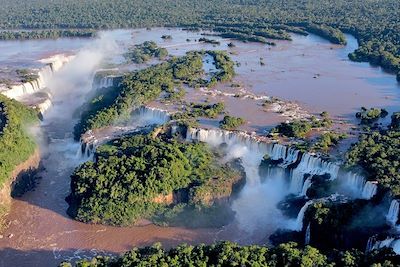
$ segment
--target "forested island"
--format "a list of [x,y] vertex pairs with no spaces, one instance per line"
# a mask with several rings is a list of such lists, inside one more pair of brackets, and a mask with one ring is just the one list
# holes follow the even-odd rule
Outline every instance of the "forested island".
[[79,167],[71,177],[71,192],[67,200],[70,204],[68,213],[79,221],[116,225],[132,225],[140,219],[149,219],[164,225],[174,225],[174,220],[190,227],[209,227],[215,220],[203,219],[198,215],[216,217],[222,213],[229,215],[226,204],[236,184],[243,178],[239,171],[225,164],[218,163],[218,152],[212,151],[203,143],[189,143],[177,135],[171,135],[171,129],[165,128],[146,134],[139,134],[115,140],[96,149],[94,162],[90,161]]

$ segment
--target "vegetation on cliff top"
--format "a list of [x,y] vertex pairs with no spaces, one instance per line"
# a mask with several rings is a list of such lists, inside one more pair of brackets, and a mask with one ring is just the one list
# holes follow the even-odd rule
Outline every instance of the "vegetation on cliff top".
[[[180,203],[196,205],[212,205],[211,199],[229,195],[226,184],[213,183],[209,180],[219,180],[234,179],[239,175],[230,169],[218,164],[215,156],[204,143],[187,143],[176,138],[170,138],[166,134],[155,137],[151,135],[136,135],[119,139],[98,148],[95,154],[95,162],[89,161],[77,168],[71,177],[71,193],[68,199],[70,206],[68,211],[71,216],[78,220],[85,222],[119,225],[130,225],[142,218],[150,219],[155,215],[163,213],[174,204]],[[207,190],[212,194],[206,198],[202,198],[203,187],[212,188],[216,190]]]
[[332,121],[329,117],[328,113],[322,112],[319,119],[313,116],[310,120],[296,120],[289,122],[284,122],[271,129],[271,133],[278,133],[285,136],[289,137],[302,138],[306,136],[313,128],[324,128],[332,126]]
[[27,132],[29,125],[38,122],[38,117],[37,112],[28,108],[16,101],[8,98],[0,94],[0,171],[0,188],[10,177],[11,173],[17,165],[28,159],[33,153],[36,147],[35,143],[32,137],[29,136]]
[[245,123],[245,121],[243,118],[230,116],[226,115],[228,116],[224,116],[223,120],[218,124],[220,124],[220,128],[226,130],[233,130]]
[[379,185],[384,188],[391,191],[395,197],[400,197],[400,175],[399,171],[400,167],[400,128],[396,127],[398,126],[397,113],[392,115],[392,123],[389,129],[385,130],[371,130],[361,135],[358,142],[352,146],[347,155],[347,166],[352,167],[361,166],[364,170],[368,178],[372,180],[377,180]]

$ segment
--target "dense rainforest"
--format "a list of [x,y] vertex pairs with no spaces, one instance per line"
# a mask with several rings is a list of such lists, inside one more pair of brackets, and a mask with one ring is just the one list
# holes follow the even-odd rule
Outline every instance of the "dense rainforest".
[[350,167],[361,166],[369,179],[378,181],[380,185],[391,192],[393,196],[397,198],[400,197],[400,175],[399,171],[400,167],[400,130],[399,123],[400,113],[394,113],[391,118],[391,123],[387,129],[377,128],[379,129],[374,129],[368,128],[366,132],[360,136],[359,141],[353,145],[347,154],[347,165]]
[[290,267],[294,266],[311,267],[340,266],[346,267],[387,266],[398,266],[400,263],[400,257],[389,250],[374,251],[373,253],[367,254],[357,250],[352,250],[343,252],[339,251],[335,251],[326,256],[315,248],[308,245],[303,249],[293,242],[285,243],[273,248],[255,245],[247,246],[240,246],[234,243],[228,242],[221,242],[213,245],[199,245],[195,246],[181,245],[170,250],[164,250],[158,243],[151,247],[135,248],[119,257],[105,257],[99,256],[90,260],[81,260],[73,264],[66,262],[61,263],[59,267],[69,267],[73,266],[82,267],[123,267],[146,266],[238,266],[264,266],[279,267],[283,266]]
[[388,70],[394,72],[400,81],[400,25],[399,18],[400,3],[396,0],[372,1],[356,0],[352,1],[340,0],[334,2],[327,0],[298,1],[294,0],[287,1],[267,0],[220,0],[180,1],[175,0],[167,1],[154,0],[148,1],[135,0],[131,1],[126,0],[110,1],[100,0],[94,3],[88,0],[81,1],[75,0],[62,1],[60,0],[16,1],[0,0],[0,28],[5,30],[14,29],[97,29],[136,27],[171,26],[183,26],[193,30],[200,27],[213,29],[225,37],[230,37],[250,41],[268,42],[266,38],[279,39],[291,39],[287,32],[296,32],[304,35],[306,31],[321,35],[336,43],[342,44],[346,42],[342,32],[348,32],[354,34],[360,42],[360,48],[350,55],[351,59],[358,61],[368,61],[382,66]]
[[8,98],[0,94],[0,188],[10,177],[10,175],[15,166],[29,158],[35,150],[36,145],[32,137],[27,134],[28,126],[38,122],[38,116],[35,110],[28,108],[16,101]]
[[[0,94],[0,190],[10,181],[12,172],[17,165],[27,160],[34,152],[37,147],[35,142],[32,137],[28,134],[28,126],[38,122],[38,115],[36,111],[26,107],[18,102],[10,99]],[[9,207],[4,206],[2,201],[0,208],[0,227],[3,227],[2,217],[7,211]]]
[[173,222],[179,214],[192,215],[204,208],[208,213],[221,198],[229,198],[232,192],[232,187],[240,177],[240,173],[223,164],[219,164],[215,154],[203,143],[189,143],[175,136],[165,133],[160,133],[160,129],[151,134],[139,134],[115,140],[98,148],[95,154],[95,160],[86,162],[77,169],[71,177],[71,193],[68,199],[70,206],[68,212],[75,219],[86,222],[119,225],[130,225],[143,218],[152,219],[156,216],[159,221],[164,223]]

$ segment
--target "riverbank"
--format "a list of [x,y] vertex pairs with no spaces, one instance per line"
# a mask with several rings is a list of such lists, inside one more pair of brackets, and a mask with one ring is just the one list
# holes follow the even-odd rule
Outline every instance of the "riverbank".
[[23,192],[26,187],[30,187],[35,183],[34,178],[39,169],[40,165],[40,153],[38,148],[36,148],[33,154],[25,161],[16,166],[12,172],[9,180],[4,183],[1,187],[0,192],[0,232],[4,231],[7,226],[5,218],[9,212],[11,208],[12,199],[12,195],[19,195]]

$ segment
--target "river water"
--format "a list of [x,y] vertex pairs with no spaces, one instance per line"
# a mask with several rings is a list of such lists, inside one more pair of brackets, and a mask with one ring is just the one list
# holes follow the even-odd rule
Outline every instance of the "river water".
[[[222,45],[201,44],[193,41],[201,37],[200,33],[182,31],[178,29],[159,29],[150,30],[125,30],[107,31],[101,40],[79,39],[68,39],[0,42],[0,68],[11,67],[27,67],[38,66],[37,60],[58,53],[77,54],[77,59],[71,62],[55,76],[48,86],[53,95],[54,106],[46,115],[39,129],[42,154],[42,162],[45,169],[38,175],[42,178],[34,190],[12,201],[12,208],[7,220],[10,224],[0,240],[0,266],[53,266],[65,259],[76,259],[101,254],[113,254],[125,251],[134,246],[148,245],[160,241],[167,247],[181,243],[208,243],[221,239],[240,240],[233,234],[221,233],[221,229],[202,229],[166,228],[149,225],[130,227],[115,227],[83,224],[70,219],[66,214],[67,204],[64,200],[69,191],[69,176],[73,170],[83,160],[75,156],[80,145],[72,140],[72,129],[76,121],[73,111],[83,103],[85,95],[91,90],[91,83],[95,70],[102,67],[111,67],[121,61],[120,53],[130,44],[153,40],[165,47],[174,55],[183,55],[186,51],[198,49],[228,49],[226,45],[232,40],[220,40]],[[234,60],[241,63],[236,69],[235,82],[241,83],[254,93],[270,95],[297,102],[312,113],[326,110],[335,116],[351,119],[354,113],[360,106],[373,107],[384,107],[391,111],[397,110],[400,100],[399,87],[393,76],[367,64],[350,62],[347,58],[347,53],[357,48],[357,42],[353,37],[347,36],[349,44],[345,47],[333,45],[322,39],[313,35],[305,37],[295,35],[292,42],[279,40],[274,48],[260,44],[232,41],[237,47],[229,49]],[[259,106],[255,106],[245,100],[241,102],[225,99],[228,112],[234,115],[239,115],[250,121],[247,127],[254,130],[270,126],[283,119],[276,115],[267,116]],[[173,40],[164,40],[160,38],[164,33],[172,36]],[[266,242],[265,237],[254,241],[255,243]],[[265,62],[264,66],[260,65],[260,57]],[[220,85],[226,89],[230,85]]]

